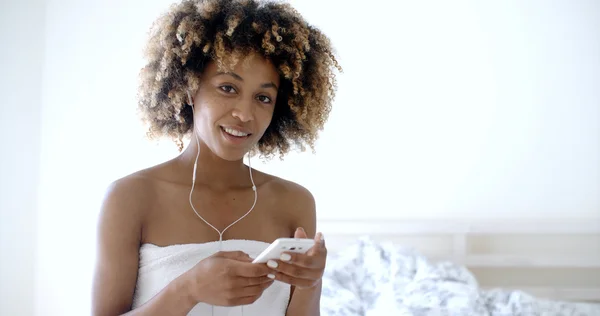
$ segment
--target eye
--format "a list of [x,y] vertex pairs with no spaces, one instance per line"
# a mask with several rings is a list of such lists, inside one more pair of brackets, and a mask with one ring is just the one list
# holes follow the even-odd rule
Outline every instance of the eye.
[[218,88],[227,93],[235,93],[236,91],[234,87],[230,85],[223,85]]
[[268,104],[272,103],[271,102],[271,98],[267,96],[261,95],[256,98],[261,102]]

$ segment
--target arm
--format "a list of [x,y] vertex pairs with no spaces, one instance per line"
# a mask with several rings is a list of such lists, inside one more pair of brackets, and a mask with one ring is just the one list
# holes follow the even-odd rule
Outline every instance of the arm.
[[[291,297],[286,314],[286,316],[316,316],[320,315],[320,301],[322,284],[320,280],[318,284],[310,288],[296,288],[292,285],[291,292]],[[291,200],[295,202],[293,209],[295,221],[295,227],[303,227],[308,238],[314,238],[316,233],[316,204],[313,195],[307,190],[301,187],[295,197]]]
[[144,212],[151,203],[148,199],[151,188],[143,179],[125,178],[114,182],[108,190],[101,207],[98,226],[97,245],[97,260],[94,273],[92,303],[92,315],[99,316],[112,316],[124,314],[131,315],[185,315],[193,307],[192,300],[181,294],[185,285],[183,281],[176,279],[150,301],[134,311],[130,312],[137,279],[139,254],[139,248],[141,241],[143,216]]
[[303,315],[320,316],[320,303],[321,289],[322,285],[320,281],[319,284],[309,289],[294,289],[292,293],[292,297],[285,316],[305,316]]

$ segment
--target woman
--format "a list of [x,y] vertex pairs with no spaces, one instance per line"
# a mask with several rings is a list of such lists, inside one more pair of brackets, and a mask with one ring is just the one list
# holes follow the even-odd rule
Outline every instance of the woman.
[[[188,147],[176,158],[117,180],[110,187],[104,199],[99,220],[98,259],[94,277],[93,315],[318,315],[322,276],[326,260],[326,249],[322,234],[316,234],[315,203],[312,194],[300,185],[254,170],[242,162],[245,154],[259,154],[265,157],[282,156],[294,147],[312,147],[328,116],[335,90],[334,67],[340,70],[328,40],[320,31],[310,25],[289,5],[278,3],[261,3],[251,0],[194,0],[175,5],[154,24],[147,50],[148,64],[142,69],[139,107],[152,137],[172,137],[183,151],[183,137],[191,137]],[[316,244],[305,254],[290,254],[265,264],[254,264],[250,261],[276,239],[281,237],[314,238]]]

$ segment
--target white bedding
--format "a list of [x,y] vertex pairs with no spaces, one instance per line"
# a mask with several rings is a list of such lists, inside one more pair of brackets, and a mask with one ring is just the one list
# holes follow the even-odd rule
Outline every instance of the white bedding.
[[321,300],[321,315],[326,316],[416,315],[475,315],[494,316],[517,315],[528,316],[555,315],[600,316],[600,304],[587,304],[562,302],[537,299],[523,292],[500,290],[484,291],[480,289],[474,276],[463,266],[448,262],[434,263],[413,250],[395,246],[389,243],[378,243],[364,236],[355,244],[339,252],[329,256],[327,266],[323,280],[323,292]]

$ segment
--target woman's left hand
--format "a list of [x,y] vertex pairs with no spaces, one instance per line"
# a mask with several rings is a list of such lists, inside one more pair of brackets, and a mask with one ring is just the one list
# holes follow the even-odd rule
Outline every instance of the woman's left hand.
[[[315,245],[308,250],[305,254],[287,252],[283,254],[279,260],[271,260],[266,264],[274,270],[275,279],[288,284],[295,286],[300,289],[313,287],[319,283],[323,275],[326,263],[327,250],[325,246],[325,242],[321,233],[317,233],[315,237]],[[293,238],[308,238],[305,231],[301,228],[297,228]]]

